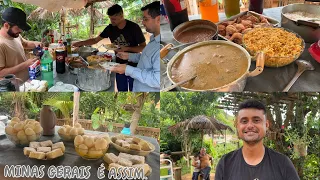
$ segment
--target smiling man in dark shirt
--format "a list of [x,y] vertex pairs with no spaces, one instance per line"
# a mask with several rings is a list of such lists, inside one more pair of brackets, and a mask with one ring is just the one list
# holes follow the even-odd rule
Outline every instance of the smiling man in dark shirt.
[[236,125],[238,137],[243,140],[243,147],[227,154],[222,157],[219,162],[216,169],[215,180],[299,180],[299,177],[292,163],[288,157],[264,146],[263,143],[263,139],[266,135],[266,131],[269,126],[269,122],[266,118],[266,108],[261,102],[253,100],[249,100],[239,105],[236,121]]

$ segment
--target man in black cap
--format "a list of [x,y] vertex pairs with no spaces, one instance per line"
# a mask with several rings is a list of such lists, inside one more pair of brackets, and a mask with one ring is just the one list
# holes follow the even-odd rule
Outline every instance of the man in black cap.
[[1,22],[2,26],[0,30],[0,78],[8,74],[15,74],[19,78],[25,81],[29,79],[28,67],[34,63],[38,58],[31,59],[27,59],[25,54],[24,49],[32,49],[41,44],[40,42],[27,41],[21,37],[20,32],[27,31],[31,29],[30,25],[27,24],[26,19],[26,15],[21,9],[10,7],[3,12]]

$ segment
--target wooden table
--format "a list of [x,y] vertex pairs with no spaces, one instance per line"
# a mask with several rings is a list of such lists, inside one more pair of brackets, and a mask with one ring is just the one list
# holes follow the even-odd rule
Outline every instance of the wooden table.
[[[70,166],[71,168],[75,166],[89,166],[91,167],[90,171],[91,175],[89,179],[94,180],[98,179],[97,176],[97,171],[100,166],[103,162],[102,158],[98,160],[86,160],[80,157],[75,151],[73,142],[64,142],[66,149],[64,156],[58,158],[50,161],[45,161],[41,160],[31,159],[23,155],[23,148],[17,147],[8,139],[4,136],[0,136],[0,180],[11,180],[17,178],[4,178],[4,169],[5,165],[27,165],[31,166],[35,165],[39,167],[41,165],[45,165],[45,177],[41,179],[48,180],[47,171],[50,165],[59,166]],[[146,158],[146,163],[149,164],[152,169],[152,174],[147,179],[155,180],[159,179],[160,173],[160,148],[158,143],[156,139],[150,137],[142,136],[136,136],[150,142],[155,146],[155,151],[151,152]],[[60,137],[56,132],[54,136],[42,136],[40,141],[51,140],[55,143],[61,141]],[[107,152],[112,152],[117,155],[119,153],[111,144]],[[91,131],[85,131],[85,134],[97,134],[103,132]],[[116,135],[116,133],[107,132],[111,136]],[[56,125],[56,131],[60,128]],[[106,176],[108,171],[105,171]],[[19,178],[22,179],[27,179],[27,178]],[[33,178],[28,178],[29,180]]]

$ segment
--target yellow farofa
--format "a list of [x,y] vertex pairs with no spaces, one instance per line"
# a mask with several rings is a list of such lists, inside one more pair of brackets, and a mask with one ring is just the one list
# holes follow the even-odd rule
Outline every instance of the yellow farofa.
[[265,65],[271,67],[280,67],[289,64],[297,58],[295,57],[300,54],[303,49],[302,44],[302,39],[298,38],[295,34],[280,28],[255,28],[244,35],[244,39],[243,40],[245,45],[247,49],[251,55],[256,55],[256,53],[263,51],[267,56],[266,60]]

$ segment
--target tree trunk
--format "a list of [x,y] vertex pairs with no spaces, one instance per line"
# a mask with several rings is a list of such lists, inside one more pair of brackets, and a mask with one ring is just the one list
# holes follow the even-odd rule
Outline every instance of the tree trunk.
[[92,38],[94,34],[94,8],[92,3],[90,10],[90,38]]
[[131,134],[135,134],[135,131],[138,125],[138,122],[141,116],[141,111],[143,107],[144,103],[146,100],[148,93],[140,93],[137,97],[137,106],[134,111],[131,119],[131,123],[130,128]]
[[287,128],[289,124],[289,122],[293,120],[294,118],[294,112],[293,114],[294,108],[294,103],[295,102],[291,101],[288,106],[287,112],[286,114],[286,118],[284,122],[284,127]]
[[24,104],[24,99],[25,98],[21,97],[25,95],[21,93],[15,93],[14,91],[13,96],[13,102],[14,110],[13,115],[14,117],[18,117],[20,120],[24,120],[25,119]]
[[80,96],[80,92],[74,92],[74,96],[73,101],[74,101],[73,105],[74,103],[73,110],[73,121],[72,126],[73,126],[77,123],[78,123],[79,106]]

